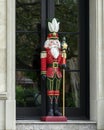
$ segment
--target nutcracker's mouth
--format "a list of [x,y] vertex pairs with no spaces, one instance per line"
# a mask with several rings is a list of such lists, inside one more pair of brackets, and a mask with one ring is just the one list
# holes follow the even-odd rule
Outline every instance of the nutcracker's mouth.
[[60,48],[56,45],[53,45],[52,48]]

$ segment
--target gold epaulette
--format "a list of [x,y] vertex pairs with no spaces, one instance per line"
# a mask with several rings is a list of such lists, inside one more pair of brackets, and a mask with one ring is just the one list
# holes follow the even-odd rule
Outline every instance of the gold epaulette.
[[46,58],[47,56],[47,55],[46,51],[42,51],[41,54],[41,58]]

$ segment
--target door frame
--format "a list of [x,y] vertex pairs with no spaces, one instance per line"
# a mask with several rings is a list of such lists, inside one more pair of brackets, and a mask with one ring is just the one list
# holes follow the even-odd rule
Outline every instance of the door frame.
[[[103,103],[101,106],[99,109],[98,104],[103,99],[99,97],[99,90],[101,90],[102,86],[104,85],[100,84],[104,82],[102,80],[103,78],[101,76],[103,71],[102,70],[102,59],[100,55],[103,51],[101,44],[101,41],[103,41],[103,36],[100,35],[102,31],[104,24],[102,24],[101,16],[104,15],[103,10],[103,4],[102,2],[104,1],[94,0],[89,0],[90,5],[89,3],[90,17],[89,22],[91,26],[90,27],[90,33],[89,31],[90,37],[90,42],[89,46],[90,50],[90,78],[89,76],[90,80],[90,119],[94,121],[97,121],[97,128],[99,129],[103,129],[103,123],[104,125],[103,121],[101,125],[100,119],[101,115],[98,114],[100,114],[104,115],[101,112],[101,108],[103,108]],[[10,0],[8,1],[7,2],[7,27],[8,29],[6,38],[7,40],[7,62],[7,84],[7,94],[3,94],[3,96],[6,100],[7,99],[9,95],[14,99],[11,101],[15,101],[15,84],[13,80],[15,80],[15,1]],[[15,115],[16,110],[15,103],[12,104],[15,104],[11,106],[9,107],[6,106],[7,102],[5,105],[6,109],[5,114],[5,129],[8,129],[15,130],[16,126],[16,120]],[[12,111],[10,116],[7,114],[10,113],[9,108],[12,108],[13,111]],[[8,88],[9,85],[11,89]],[[11,116],[13,118],[10,120]],[[97,45],[97,49],[96,47]],[[12,72],[11,70],[12,68]],[[98,117],[99,115],[99,119]],[[99,98],[99,101],[98,99]],[[7,115],[9,116],[6,116]]]

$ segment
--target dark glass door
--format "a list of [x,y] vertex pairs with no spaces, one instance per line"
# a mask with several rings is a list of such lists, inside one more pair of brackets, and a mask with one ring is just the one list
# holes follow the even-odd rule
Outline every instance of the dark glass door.
[[[88,1],[86,0],[40,0],[17,0],[16,3],[16,95],[17,115],[17,119],[31,119],[40,118],[40,116],[46,114],[46,97],[44,93],[45,91],[45,83],[42,81],[41,83],[40,70],[40,53],[43,48],[44,41],[46,40],[47,34],[47,19],[55,17],[60,20],[60,25],[59,38],[61,42],[64,35],[67,40],[68,47],[69,47],[67,55],[66,83],[65,95],[65,99],[66,115],[70,119],[85,119],[89,117],[89,112],[88,114],[89,106],[88,98],[89,84],[89,79],[88,81],[89,74],[89,70],[88,63],[89,65],[88,46],[89,42],[88,37]],[[60,97],[60,109],[62,109],[62,94]]]
[[41,85],[39,81],[40,79],[40,62],[39,60],[40,56],[39,52],[40,54],[41,41],[40,43],[41,37],[41,26],[40,28],[41,22],[41,1],[39,0],[17,0],[16,3],[16,97],[17,115],[17,119],[32,118],[36,117],[40,115],[41,115],[41,106],[40,108],[41,102],[41,94],[40,87]]

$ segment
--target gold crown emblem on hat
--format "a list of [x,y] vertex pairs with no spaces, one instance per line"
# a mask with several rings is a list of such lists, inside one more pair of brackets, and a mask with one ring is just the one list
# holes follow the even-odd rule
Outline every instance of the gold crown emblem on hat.
[[59,30],[59,26],[60,22],[57,22],[56,18],[54,18],[53,17],[52,22],[48,22],[48,28],[51,33],[49,33],[47,38],[52,39],[57,39],[58,37],[58,33],[57,33]]

